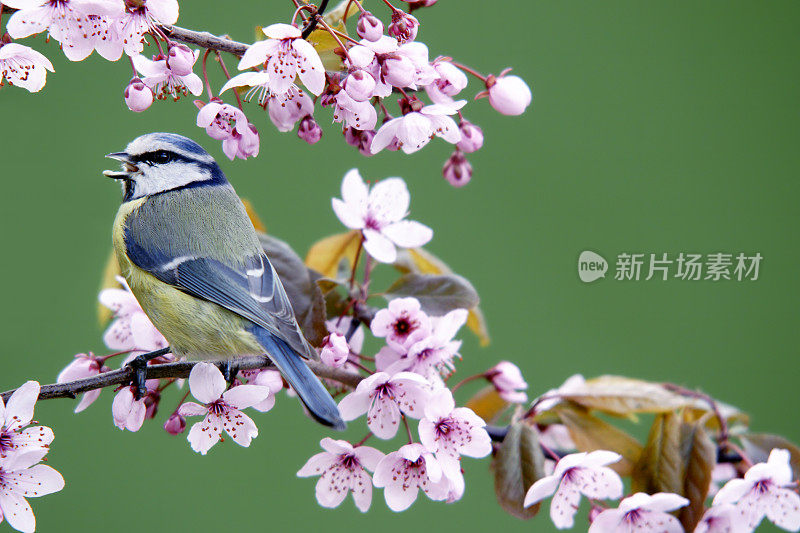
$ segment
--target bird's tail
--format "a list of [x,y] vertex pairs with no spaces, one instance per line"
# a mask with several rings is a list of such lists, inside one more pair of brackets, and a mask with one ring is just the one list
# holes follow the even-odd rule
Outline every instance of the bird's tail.
[[259,342],[264,348],[268,356],[298,395],[314,418],[319,422],[338,430],[343,430],[346,426],[340,415],[337,405],[325,387],[311,371],[300,356],[285,342],[259,326],[254,332]]

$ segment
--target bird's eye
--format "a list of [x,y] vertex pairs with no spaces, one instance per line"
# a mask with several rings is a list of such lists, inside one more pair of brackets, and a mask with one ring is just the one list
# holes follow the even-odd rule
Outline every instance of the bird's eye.
[[172,160],[172,153],[162,150],[158,150],[160,151],[153,152],[148,159],[152,162],[156,164],[162,164],[167,163]]

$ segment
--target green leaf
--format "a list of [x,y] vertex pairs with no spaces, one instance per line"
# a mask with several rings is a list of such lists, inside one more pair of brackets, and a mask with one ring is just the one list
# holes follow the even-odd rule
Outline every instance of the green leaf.
[[635,438],[605,421],[594,416],[580,406],[573,404],[561,404],[554,410],[561,421],[568,429],[571,437],[581,452],[588,452],[598,450],[609,450],[621,454],[624,458],[619,462],[608,466],[624,476],[630,474],[634,464],[638,461],[643,448]]
[[326,314],[325,298],[310,272],[298,255],[285,242],[263,233],[258,233],[258,237],[263,249],[269,258],[281,281],[291,304],[298,322],[308,341],[313,345],[318,346],[327,334],[327,330],[325,326]]
[[538,480],[544,477],[544,458],[539,442],[539,436],[537,430],[524,422],[517,422],[511,425],[491,464],[495,485],[495,491],[499,504],[510,514],[522,519],[530,519],[536,515],[540,507],[538,503],[527,508],[523,507],[524,498],[529,488]]
[[455,309],[470,309],[478,305],[479,301],[477,293],[470,283],[464,278],[455,274],[436,275],[410,273],[402,276],[389,287],[384,295],[387,300],[403,297],[414,297],[419,300],[423,310],[427,313],[436,316],[441,316]]
[[777,435],[761,433],[748,433],[740,436],[745,451],[751,460],[755,463],[767,461],[770,451],[776,448],[785,449],[790,452],[790,462],[793,472],[793,479],[800,479],[800,447],[799,447],[784,437]]
[[643,449],[639,460],[634,466],[632,474],[632,491],[653,493],[660,492],[670,492],[678,494],[682,494],[683,465],[680,451],[681,437],[681,425],[680,418],[675,412],[671,412],[656,416],[649,433],[648,439]]
[[705,504],[712,479],[712,472],[716,463],[717,448],[705,429],[705,424],[701,421],[681,424],[681,453],[685,467],[683,479],[683,495],[690,501],[689,505],[681,509],[679,518],[684,527],[685,531],[693,531],[703,516],[705,509]]

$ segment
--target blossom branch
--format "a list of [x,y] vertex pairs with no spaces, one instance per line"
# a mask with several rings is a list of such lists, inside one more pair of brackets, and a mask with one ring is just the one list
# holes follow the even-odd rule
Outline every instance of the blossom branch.
[[[78,394],[98,389],[131,383],[135,373],[131,367],[127,366],[121,369],[103,373],[95,376],[64,383],[59,383],[42,386],[39,395],[39,400],[62,398],[75,398]],[[182,361],[169,363],[146,366],[146,379],[175,378],[187,378],[198,361]],[[333,380],[354,388],[363,378],[359,375],[348,371],[330,367],[318,361],[305,361],[313,373],[320,377]],[[274,367],[268,359],[262,356],[249,356],[235,359],[236,368],[240,370],[248,370]],[[226,359],[207,361],[220,367],[230,361]],[[0,393],[6,403],[16,389]]]
[[168,37],[174,40],[208,49],[225,52],[241,57],[247,49],[249,45],[232,40],[228,38],[215,36],[208,32],[200,32],[171,25],[160,25],[159,28]]

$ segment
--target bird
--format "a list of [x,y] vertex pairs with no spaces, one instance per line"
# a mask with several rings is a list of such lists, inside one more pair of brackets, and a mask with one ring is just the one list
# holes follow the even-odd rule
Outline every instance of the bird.
[[109,153],[107,157],[121,162],[122,171],[103,171],[105,176],[122,181],[122,202],[113,223],[112,242],[122,275],[145,313],[167,340],[173,355],[191,360],[228,359],[234,365],[237,357],[265,353],[295,391],[313,418],[325,425],[341,431],[345,426],[335,402],[328,391],[303,360],[317,358],[315,350],[303,336],[282,283],[260,244],[256,232],[241,200],[213,157],[192,139],[173,133],[150,133],[134,138],[122,152]]

